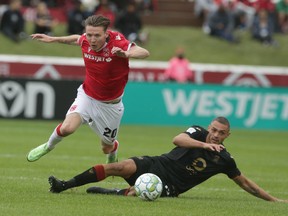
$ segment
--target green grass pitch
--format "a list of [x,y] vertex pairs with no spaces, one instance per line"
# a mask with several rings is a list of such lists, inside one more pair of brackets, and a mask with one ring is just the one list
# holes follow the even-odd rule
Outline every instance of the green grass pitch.
[[[86,126],[81,127],[76,133],[68,137],[59,144],[56,149],[36,162],[30,163],[26,161],[26,155],[30,149],[46,141],[52,131],[58,122],[52,121],[6,120],[0,118],[0,165],[0,201],[0,214],[4,216],[14,216],[70,215],[100,215],[104,216],[115,215],[131,216],[136,215],[185,215],[257,216],[286,216],[288,211],[288,204],[282,203],[272,203],[261,200],[245,192],[232,181],[223,175],[218,175],[202,184],[176,198],[161,198],[153,202],[145,202],[136,197],[129,197],[86,194],[85,190],[92,184],[66,191],[60,194],[53,194],[48,192],[49,186],[47,179],[51,174],[61,179],[67,179],[87,169],[96,164],[105,162],[105,156],[101,153],[99,138]],[[273,195],[288,200],[288,164],[287,160],[288,152],[287,140],[288,136],[287,131],[257,131],[232,129],[232,133],[225,143],[227,149],[234,157],[241,171],[247,176]],[[173,146],[171,141],[174,136],[186,129],[186,127],[140,126],[134,125],[122,125],[119,133],[120,150],[119,154],[120,160],[133,156],[148,155],[157,155],[169,151]],[[127,185],[121,178],[111,177],[97,185],[111,188],[115,187],[122,188]]]

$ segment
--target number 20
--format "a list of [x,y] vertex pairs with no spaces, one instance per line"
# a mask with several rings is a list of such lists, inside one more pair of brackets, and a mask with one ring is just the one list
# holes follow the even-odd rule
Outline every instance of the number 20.
[[103,135],[107,137],[115,138],[117,133],[117,128],[113,130],[111,130],[111,129],[106,127],[104,132]]

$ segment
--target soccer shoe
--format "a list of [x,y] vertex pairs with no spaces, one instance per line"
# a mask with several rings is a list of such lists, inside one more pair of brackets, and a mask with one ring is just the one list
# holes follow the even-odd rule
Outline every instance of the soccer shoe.
[[108,154],[107,157],[106,164],[111,163],[118,162],[118,160],[117,153],[115,154]]
[[48,181],[51,187],[50,188],[50,192],[55,193],[59,193],[65,190],[65,186],[64,181],[62,181],[53,176],[50,176],[48,179]]
[[117,146],[115,146],[115,150],[111,153],[110,152],[107,156],[106,164],[111,163],[118,162],[118,154],[117,154],[119,146],[119,143],[116,139],[114,142],[116,144],[113,144]]
[[48,147],[48,143],[45,143],[33,149],[29,152],[27,156],[27,160],[30,162],[33,162],[39,159],[50,151],[50,149]]
[[119,189],[109,189],[98,187],[91,187],[87,189],[86,192],[92,194],[100,194],[113,195],[117,195],[117,194],[119,191]]

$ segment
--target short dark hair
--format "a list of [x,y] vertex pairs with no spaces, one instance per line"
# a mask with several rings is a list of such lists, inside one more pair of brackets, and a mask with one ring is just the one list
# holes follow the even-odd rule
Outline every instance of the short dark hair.
[[227,125],[230,130],[230,125],[229,121],[226,117],[220,116],[215,118],[211,121],[213,122],[216,121],[222,124]]
[[110,24],[110,19],[107,18],[103,16],[99,15],[91,15],[93,16],[89,16],[85,21],[85,27],[87,26],[91,26],[95,27],[102,26],[104,29],[105,32],[108,28]]

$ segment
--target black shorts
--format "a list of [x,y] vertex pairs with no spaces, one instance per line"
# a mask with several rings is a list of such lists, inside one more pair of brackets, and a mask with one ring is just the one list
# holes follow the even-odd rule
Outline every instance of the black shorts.
[[168,178],[169,174],[165,168],[166,165],[167,167],[167,163],[170,160],[161,156],[156,156],[152,157],[148,156],[143,156],[141,157],[133,157],[129,159],[131,159],[135,162],[137,169],[135,173],[127,179],[125,179],[130,186],[134,186],[136,179],[141,175],[145,173],[152,173],[156,175],[161,179],[163,186],[163,190],[161,196],[162,197],[177,197],[179,194],[176,189],[175,186],[170,183]]

